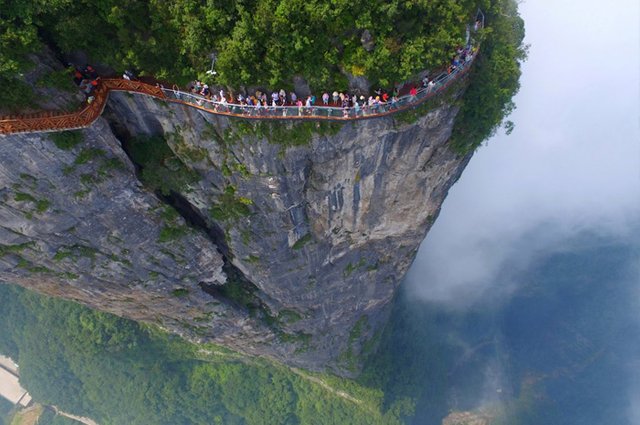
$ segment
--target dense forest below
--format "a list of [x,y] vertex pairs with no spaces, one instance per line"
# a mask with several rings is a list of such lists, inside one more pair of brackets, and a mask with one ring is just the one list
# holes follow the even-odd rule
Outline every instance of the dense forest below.
[[[405,290],[397,300],[392,318],[380,339],[380,349],[369,356],[363,373],[355,382],[326,375],[298,373],[271,363],[242,358],[217,346],[195,346],[158,330],[67,302],[42,296],[14,286],[0,284],[0,353],[9,354],[20,363],[23,384],[38,401],[92,417],[102,424],[318,424],[393,424],[438,425],[449,412],[480,409],[492,419],[492,425],[586,424],[627,423],[627,388],[634,378],[625,374],[625,366],[640,348],[636,325],[629,317],[635,310],[633,263],[638,259],[637,247],[626,241],[611,241],[598,236],[585,235],[566,242],[555,252],[540,258],[516,275],[498,276],[497,286],[516,278],[519,288],[509,299],[499,301],[493,296],[463,310],[441,303],[419,301]],[[0,403],[0,419],[11,407]],[[340,390],[352,399],[336,395]]]
[[320,375],[294,371],[266,361],[244,358],[221,347],[191,344],[151,327],[86,308],[71,302],[45,297],[17,287],[0,284],[0,352],[18,360],[23,384],[37,401],[58,406],[62,410],[91,417],[103,425],[120,425],[271,424],[275,425],[296,424],[400,424],[403,416],[411,414],[413,405],[409,398],[383,404],[383,391],[329,375]]
[[[39,0],[35,1],[8,0],[0,12],[0,109],[19,110],[36,103],[31,86],[22,76],[35,66],[28,54],[40,51],[45,44],[61,57],[72,52],[85,52],[90,60],[119,72],[127,69],[182,85],[197,78],[210,84],[221,85],[237,91],[245,87],[293,90],[294,77],[303,77],[313,90],[348,90],[350,77],[364,77],[375,87],[391,88],[425,70],[435,71],[447,65],[455,54],[455,49],[465,43],[467,31],[482,10],[486,28],[473,36],[482,44],[482,53],[474,69],[468,93],[461,102],[462,110],[454,132],[454,146],[462,153],[473,150],[497,128],[514,107],[510,100],[519,88],[520,62],[526,55],[523,47],[524,27],[514,0],[430,0],[358,2],[317,0],[167,0]],[[70,76],[64,72],[43,77],[36,85],[70,89]],[[216,75],[208,75],[214,55]]]

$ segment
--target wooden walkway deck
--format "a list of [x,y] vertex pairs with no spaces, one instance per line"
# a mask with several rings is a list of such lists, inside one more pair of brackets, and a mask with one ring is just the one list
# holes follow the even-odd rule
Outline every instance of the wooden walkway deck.
[[0,117],[0,134],[6,135],[20,133],[53,132],[85,128],[91,125],[102,113],[111,91],[120,91],[151,96],[164,101],[181,104],[213,114],[251,120],[297,120],[334,121],[341,122],[376,118],[391,115],[416,107],[444,90],[468,72],[477,54],[473,58],[452,72],[441,74],[433,80],[438,82],[433,87],[421,88],[415,96],[406,95],[401,97],[398,102],[358,108],[345,108],[315,105],[311,107],[286,106],[268,107],[256,107],[223,102],[216,102],[197,95],[177,90],[171,90],[138,81],[133,81],[117,78],[103,78],[94,93],[94,99],[92,103],[84,105],[79,111],[71,113],[46,112],[5,117]]

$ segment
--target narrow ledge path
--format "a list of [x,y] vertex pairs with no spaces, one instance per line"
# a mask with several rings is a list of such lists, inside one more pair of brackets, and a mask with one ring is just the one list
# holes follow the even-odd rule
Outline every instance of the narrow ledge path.
[[168,89],[138,81],[133,81],[120,78],[106,78],[101,80],[93,95],[95,100],[78,111],[70,113],[46,112],[0,117],[0,135],[22,133],[55,132],[89,127],[103,112],[111,92],[116,91],[147,95],[166,102],[182,104],[212,114],[250,120],[298,120],[342,122],[376,118],[395,114],[416,107],[440,93],[468,72],[478,53],[476,52],[471,58],[450,72],[441,73],[432,80],[433,84],[418,90],[415,94],[402,96],[395,102],[389,102],[371,106],[345,108],[319,105],[307,106],[282,106],[260,107],[213,101],[201,96],[178,90]]

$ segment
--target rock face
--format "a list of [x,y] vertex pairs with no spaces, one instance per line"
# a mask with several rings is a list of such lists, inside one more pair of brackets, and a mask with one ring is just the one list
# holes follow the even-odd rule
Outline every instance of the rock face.
[[[458,108],[446,104],[405,125],[392,116],[343,124],[294,123],[254,123],[212,115],[183,105],[166,104],[143,95],[112,94],[104,117],[84,132],[84,142],[70,150],[61,150],[44,134],[0,137],[0,245],[0,279],[131,318],[151,322],[195,340],[216,342],[251,355],[265,355],[290,365],[350,375],[358,371],[358,354],[372,347],[398,285],[413,260],[418,247],[437,215],[447,192],[470,159],[452,153],[447,144]],[[120,142],[142,135],[161,135],[174,153],[200,180],[170,199],[191,226],[165,206],[162,200],[142,187]],[[231,287],[241,280],[242,296]]]

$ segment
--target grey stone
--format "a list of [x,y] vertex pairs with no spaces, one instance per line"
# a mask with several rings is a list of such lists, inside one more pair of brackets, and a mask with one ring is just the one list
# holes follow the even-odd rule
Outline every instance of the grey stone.
[[[393,296],[439,210],[449,188],[459,177],[471,156],[457,156],[447,145],[458,107],[445,104],[410,124],[400,124],[392,116],[343,124],[333,133],[323,133],[319,123],[301,124],[316,127],[307,144],[289,147],[300,125],[288,123],[255,124],[209,114],[178,104],[166,104],[146,96],[112,93],[104,118],[85,131],[86,145],[62,152],[43,134],[0,137],[0,243],[6,246],[33,243],[26,248],[0,256],[0,279],[127,317],[156,324],[195,341],[212,341],[250,355],[266,356],[290,365],[352,376],[358,370],[358,354],[385,322]],[[158,242],[163,225],[161,200],[141,187],[128,159],[106,121],[121,135],[165,134],[170,147],[183,162],[202,177],[181,195],[210,227],[219,229],[219,240],[195,228],[171,243]],[[278,321],[270,324],[244,309],[204,292],[198,284],[224,285],[227,277],[222,269],[223,257],[257,287],[256,296]],[[98,158],[65,173],[83,146],[102,149],[106,158],[118,158],[126,167],[109,171],[109,176],[89,187],[80,181],[81,174],[98,174],[104,158]],[[251,215],[216,222],[209,213],[227,186],[234,186],[237,196],[250,201]],[[56,252],[78,245],[96,250],[93,256],[56,259]],[[15,201],[17,190],[51,202],[46,212],[34,212],[32,202]],[[195,149],[207,154],[194,161],[185,151]],[[269,126],[280,126],[274,136],[266,137]],[[73,195],[84,189],[89,191],[82,199]],[[187,294],[175,295],[178,288],[188,289]],[[38,265],[49,271],[34,271]]]
[[375,43],[374,38],[370,31],[366,29],[362,32],[361,39],[361,43],[364,49],[369,52],[373,51],[375,47]]

